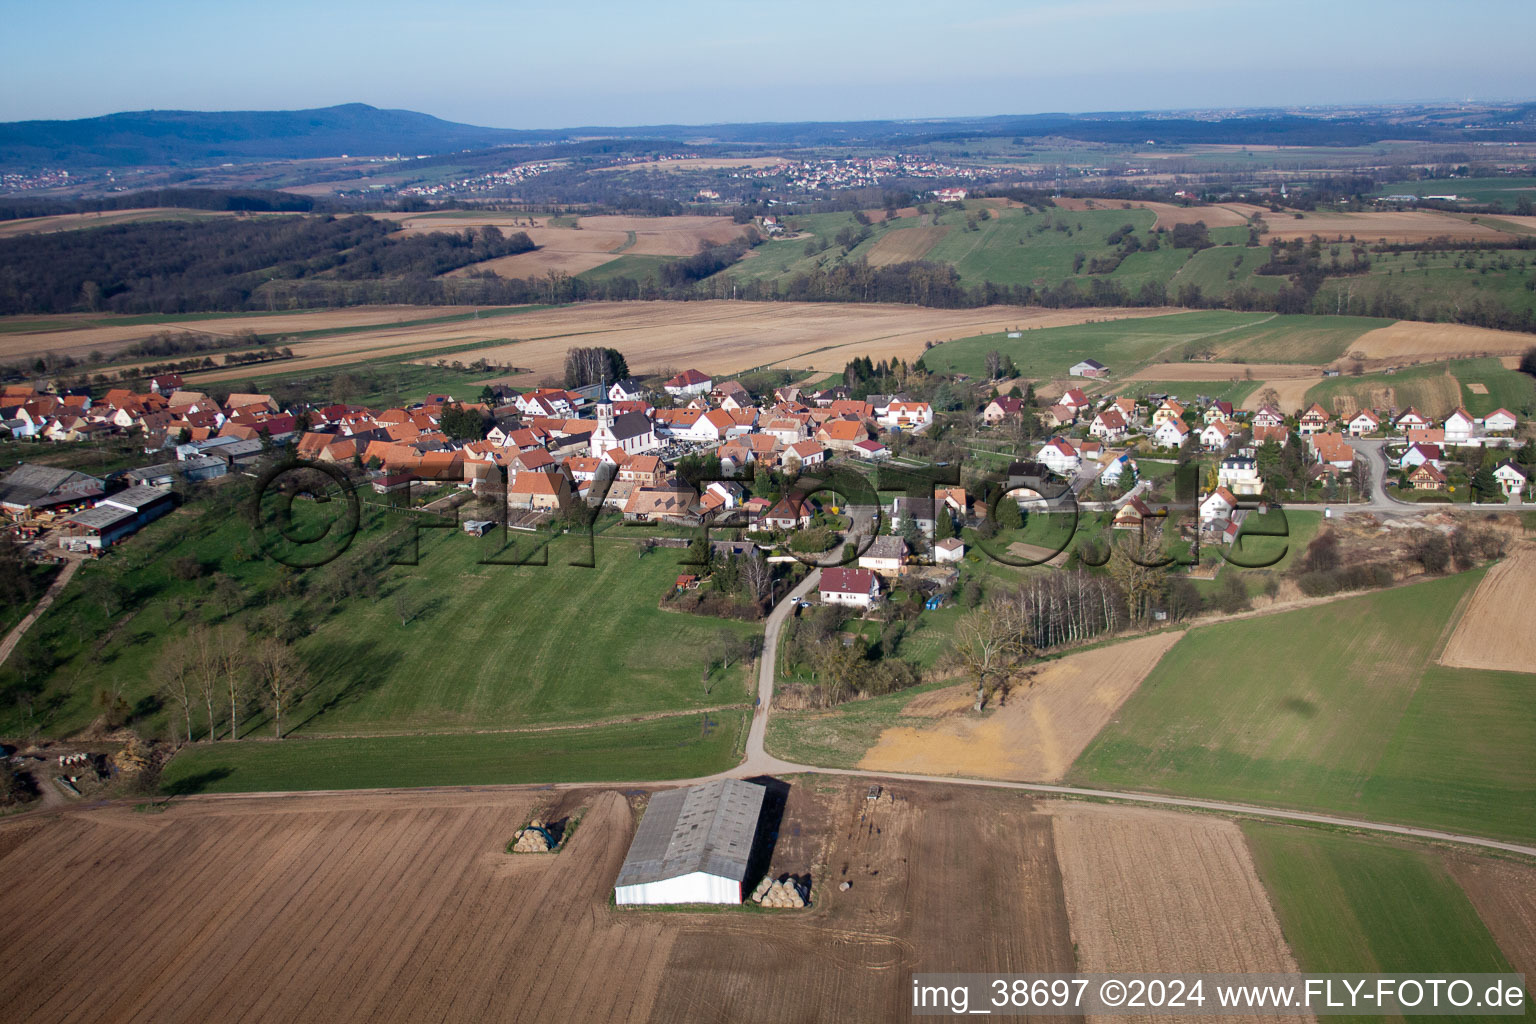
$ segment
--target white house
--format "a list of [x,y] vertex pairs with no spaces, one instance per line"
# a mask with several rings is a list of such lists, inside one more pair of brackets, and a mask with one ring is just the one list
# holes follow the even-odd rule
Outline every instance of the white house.
[[871,607],[878,599],[880,592],[879,575],[868,569],[837,567],[822,570],[819,586],[820,598],[824,604],[834,604],[865,608]]
[[1125,453],[1107,463],[1100,471],[1099,478],[1106,486],[1119,486],[1126,478],[1128,472],[1133,481],[1137,475],[1137,465],[1130,457],[1129,453]]
[[1348,421],[1347,428],[1349,434],[1357,437],[1376,432],[1380,429],[1381,420],[1372,410],[1363,409]]
[[883,426],[916,432],[926,429],[934,421],[934,414],[931,405],[926,402],[899,401],[893,400],[877,421]]
[[1397,464],[1405,470],[1427,463],[1438,467],[1442,457],[1441,450],[1438,446],[1422,442],[1410,445]]
[[869,440],[863,440],[852,445],[851,450],[859,457],[871,461],[878,461],[888,458],[890,453],[887,446],[877,441]]
[[1227,422],[1219,420],[1207,424],[1201,432],[1200,439],[1202,446],[1213,451],[1224,449],[1229,442],[1232,434],[1232,428]]
[[1154,443],[1161,447],[1168,448],[1179,448],[1191,432],[1181,419],[1173,418],[1164,419],[1152,434]]
[[1519,494],[1523,492],[1527,482],[1526,473],[1513,461],[1505,459],[1493,472],[1494,477],[1499,482],[1502,492],[1507,496]]
[[1112,406],[1099,412],[1089,426],[1089,434],[1110,443],[1116,442],[1125,438],[1128,428],[1125,418],[1120,409]]
[[1204,523],[1218,519],[1229,518],[1232,511],[1237,508],[1237,499],[1224,487],[1219,486],[1200,502],[1200,521]]
[[1510,433],[1516,429],[1518,421],[1515,415],[1506,409],[1500,408],[1489,414],[1483,418],[1483,426],[1486,433]]
[[1067,389],[1058,402],[1079,414],[1091,407],[1092,403],[1084,391],[1077,388]]
[[781,463],[788,468],[792,463],[796,463],[804,470],[821,464],[825,461],[827,450],[815,440],[804,440],[788,446],[781,457]]
[[963,558],[965,550],[963,542],[958,538],[951,537],[938,541],[934,546],[934,558],[936,563],[953,563],[958,562]]
[[617,905],[706,904],[741,904],[766,788],[744,780],[726,779],[691,787],[660,791],[651,797],[614,885],[614,898]]
[[1064,475],[1072,474],[1077,471],[1081,463],[1080,455],[1070,442],[1058,436],[1043,445],[1036,457],[1036,461],[1041,463],[1054,472]]
[[1218,467],[1217,483],[1235,495],[1251,496],[1260,494],[1263,488],[1256,460],[1249,451],[1245,451],[1222,459]]
[[1422,428],[1430,425],[1430,420],[1411,406],[1396,419],[1395,425],[1398,430],[1404,432],[1411,428]]
[[674,397],[689,395],[705,394],[712,390],[713,382],[711,378],[694,369],[688,369],[668,380],[663,386],[665,391]]
[[902,537],[891,535],[882,535],[874,538],[869,547],[858,557],[858,567],[876,572],[886,576],[894,576],[900,574],[907,552],[907,545]]
[[1446,444],[1456,444],[1468,442],[1472,439],[1476,424],[1472,416],[1464,409],[1458,408],[1446,418],[1444,424],[1445,438]]
[[638,401],[644,397],[644,390],[637,381],[632,378],[624,378],[612,383],[608,389],[608,395],[611,401]]

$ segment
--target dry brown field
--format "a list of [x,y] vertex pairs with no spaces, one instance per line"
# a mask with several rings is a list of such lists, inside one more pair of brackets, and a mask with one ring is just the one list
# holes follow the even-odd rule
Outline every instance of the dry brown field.
[[[665,912],[611,907],[611,886],[633,833],[631,805],[616,792],[457,791],[191,800],[150,816],[118,806],[0,828],[18,842],[0,849],[9,878],[29,880],[0,890],[0,913],[23,926],[0,953],[0,1006],[15,1021],[198,1022],[213,1020],[358,1021],[884,1021],[904,1016],[911,972],[970,970],[1071,972],[1074,961],[1050,818],[1023,795],[935,784],[893,784],[874,803],[864,798],[869,780],[809,778],[792,785],[770,871],[812,874],[813,906],[804,912]],[[568,847],[556,855],[509,855],[502,850],[513,829],[558,800],[561,813],[588,808]]]
[[949,705],[960,709],[921,727],[899,726],[886,729],[858,764],[863,771],[891,771],[1037,782],[1058,782],[1082,750],[1105,725],[1165,653],[1182,635],[1182,631],[1169,631],[1074,654],[1040,665],[1026,682],[1016,686],[1000,708],[979,716],[969,711],[970,701],[960,704],[959,697],[975,692],[968,684],[938,692],[952,693]]
[[[1070,803],[1048,804],[1080,971],[1098,973],[1129,972],[1203,972],[1290,973],[1298,970],[1239,826],[1228,820],[1156,810]],[[1159,1016],[1145,1019],[1163,1021],[1177,1018]]]
[[616,254],[604,251],[584,251],[542,247],[537,250],[485,261],[448,272],[445,276],[460,277],[488,270],[502,277],[512,279],[542,278],[550,272],[562,273],[573,276],[608,263],[618,258]]
[[864,256],[871,266],[882,266],[919,260],[950,231],[948,225],[909,228],[897,231],[889,231],[879,237]]
[[1058,198],[1053,201],[1057,207],[1071,211],[1092,210],[1118,210],[1127,208],[1151,210],[1156,216],[1154,227],[1170,228],[1178,224],[1203,221],[1210,228],[1246,225],[1249,212],[1236,205],[1222,205],[1186,206],[1152,201],[1129,201],[1109,199]]
[[1269,380],[1263,381],[1241,404],[1240,408],[1249,411],[1257,411],[1267,400],[1266,393],[1272,391],[1275,405],[1284,413],[1299,412],[1304,408],[1306,394],[1316,382],[1313,378],[1294,378]]
[[1524,543],[1517,546],[1510,555],[1489,570],[1462,610],[1460,618],[1439,659],[1440,663],[1450,667],[1536,673],[1536,630],[1532,629],[1531,602],[1536,603],[1536,545]]
[[1453,854],[1447,857],[1447,865],[1453,876],[1462,887],[1514,970],[1526,975],[1528,991],[1536,977],[1536,865]]
[[[632,254],[691,256],[704,244],[718,244],[743,235],[748,225],[738,225],[729,217],[691,215],[670,217],[651,217],[604,215],[577,218],[575,227],[553,226],[549,218],[489,211],[482,214],[443,216],[379,213],[369,215],[399,222],[406,233],[454,232],[494,225],[504,232],[523,231],[539,246],[566,252],[614,252],[627,244],[630,231],[636,235],[635,244],[623,250]],[[536,222],[533,227],[526,226],[530,218]]]
[[474,312],[475,306],[360,306],[347,308],[262,316],[211,317],[205,320],[190,319],[161,324],[112,325],[107,314],[71,314],[62,316],[5,318],[20,321],[40,319],[54,320],[109,321],[104,325],[55,330],[0,333],[0,360],[22,358],[46,352],[65,353],[81,358],[95,349],[109,354],[130,343],[160,332],[197,334],[227,337],[246,330],[266,335],[280,335],[378,325],[382,329],[399,322]]
[[68,214],[4,221],[0,221],[0,238],[25,234],[54,232],[175,218],[194,217],[217,217],[232,216],[233,212],[174,208],[143,208],[139,209]]
[[1487,355],[1518,355],[1532,346],[1532,339],[1529,334],[1453,324],[1401,321],[1366,332],[1351,344],[1351,353],[1359,352],[1367,362],[1419,362]]
[[1420,242],[1443,236],[1460,240],[1508,240],[1517,236],[1497,229],[1485,223],[1478,223],[1450,214],[1429,210],[1373,211],[1356,213],[1306,212],[1298,218],[1290,211],[1277,214],[1264,211],[1263,215],[1268,228],[1265,237],[1287,239],[1310,239],[1314,234],[1325,240],[1353,238],[1361,242]]

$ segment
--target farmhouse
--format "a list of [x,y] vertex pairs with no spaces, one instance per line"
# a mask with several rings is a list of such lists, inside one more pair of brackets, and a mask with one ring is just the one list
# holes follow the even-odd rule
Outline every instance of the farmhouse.
[[846,605],[868,609],[877,601],[880,593],[879,577],[872,570],[857,568],[831,568],[822,570],[819,586],[820,600],[825,604]]
[[1109,370],[1104,364],[1090,358],[1073,365],[1069,370],[1070,376],[1093,378],[1101,378],[1109,376]]
[[697,903],[740,904],[766,789],[758,784],[728,778],[688,788],[663,791],[652,796],[615,882],[614,895],[616,905],[653,905]]

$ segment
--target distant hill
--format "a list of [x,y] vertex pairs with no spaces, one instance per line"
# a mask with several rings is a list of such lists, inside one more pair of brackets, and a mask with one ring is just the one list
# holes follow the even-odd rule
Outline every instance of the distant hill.
[[493,129],[455,123],[413,111],[380,109],[357,103],[309,110],[205,112],[191,111],[138,111],[67,121],[25,121],[0,124],[0,164],[11,166],[113,167],[329,157],[343,155],[366,156],[435,154],[468,148],[481,148],[562,138],[564,133]]

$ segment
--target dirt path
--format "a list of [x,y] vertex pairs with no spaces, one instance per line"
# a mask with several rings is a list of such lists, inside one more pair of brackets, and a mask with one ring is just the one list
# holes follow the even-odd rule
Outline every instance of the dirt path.
[[81,563],[80,559],[69,559],[40,598],[34,608],[19,622],[0,644],[0,664],[4,663],[30,627],[49,606],[72,578]]

